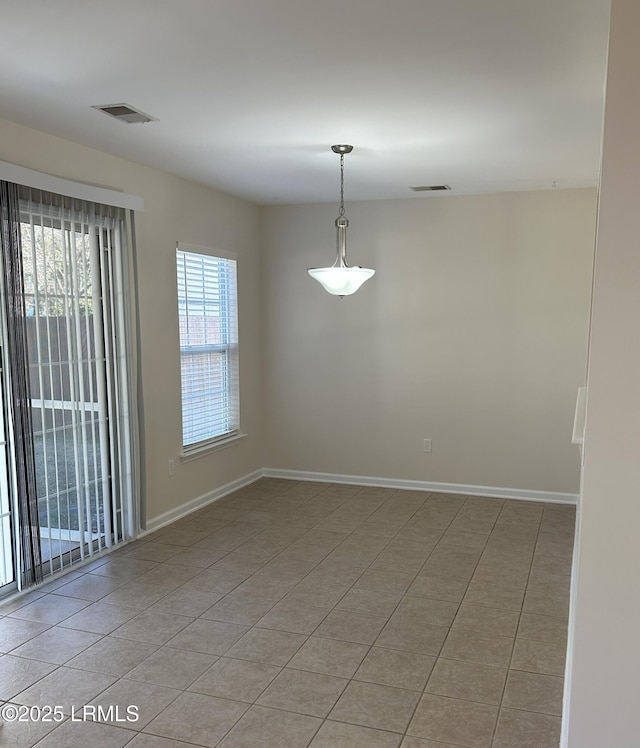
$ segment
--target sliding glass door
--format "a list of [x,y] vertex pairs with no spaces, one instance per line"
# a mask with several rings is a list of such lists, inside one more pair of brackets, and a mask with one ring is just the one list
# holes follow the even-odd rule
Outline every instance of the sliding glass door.
[[[45,576],[118,543],[133,534],[133,511],[131,445],[125,325],[123,251],[126,237],[124,211],[20,187],[20,236],[31,429],[37,500],[37,520],[42,571]],[[4,387],[11,386],[4,376]]]

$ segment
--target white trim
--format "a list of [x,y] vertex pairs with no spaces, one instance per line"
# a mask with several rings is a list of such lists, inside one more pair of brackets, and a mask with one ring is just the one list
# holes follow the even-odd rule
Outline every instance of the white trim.
[[328,473],[265,468],[262,472],[264,477],[279,478],[306,481],[338,483],[354,485],[396,488],[394,489],[483,496],[551,503],[572,504],[577,504],[578,494],[555,492],[462,484],[362,476],[336,474]]
[[248,435],[245,433],[241,433],[222,439],[209,441],[193,449],[185,448],[177,454],[182,462],[189,462],[214,452],[222,450],[235,445]]
[[[577,495],[567,493],[475,486],[463,484],[444,483],[334,474],[269,468],[263,467],[191,500],[149,521],[145,530],[140,531],[136,536],[90,556],[44,580],[41,585],[12,593],[1,599],[2,603],[15,599],[29,592],[35,591],[69,572],[75,572],[87,565],[101,559],[106,563],[110,554],[115,551],[121,551],[123,547],[203,507],[208,505],[241,488],[251,484],[263,477],[308,481],[395,488],[399,489],[496,497],[533,501],[566,504],[577,503]],[[577,575],[577,560],[579,543],[578,522],[576,522],[576,536],[572,569],[570,622],[573,618],[574,599]],[[571,673],[572,637],[573,632],[570,626],[565,677],[570,680]],[[563,714],[568,715],[570,690],[566,679],[565,684]],[[567,720],[563,718],[563,741],[567,741],[565,733]]]
[[561,731],[560,748],[568,748],[569,730],[573,666],[573,658],[574,636],[576,620],[576,604],[579,570],[580,544],[580,520],[581,502],[578,502],[575,527],[573,553],[571,570],[569,615],[568,620],[568,633],[565,663],[563,697]]
[[572,444],[583,445],[584,441],[586,402],[586,398],[587,390],[586,385],[578,388],[572,433]]
[[237,253],[223,249],[199,246],[177,241],[176,244],[176,249],[183,252],[197,254],[214,257],[218,257],[237,262],[238,258]]
[[586,417],[586,410],[587,390],[586,385],[578,388],[577,398],[574,416],[574,420],[572,434],[572,443],[579,446],[581,464],[584,464],[584,453],[583,448]]
[[0,179],[29,187],[105,205],[119,207],[137,211],[144,211],[144,202],[143,198],[111,189],[78,182],[48,174],[0,160]]
[[191,500],[148,521],[147,520],[146,529],[138,533],[137,538],[141,538],[177,520],[182,518],[199,509],[222,498],[227,495],[260,479],[263,475],[263,470],[257,470]]

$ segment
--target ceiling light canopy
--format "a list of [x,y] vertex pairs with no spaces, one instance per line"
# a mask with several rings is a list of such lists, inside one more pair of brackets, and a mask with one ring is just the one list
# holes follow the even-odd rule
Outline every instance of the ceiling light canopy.
[[335,222],[337,233],[337,253],[335,263],[329,267],[308,269],[309,274],[321,284],[328,293],[342,297],[356,292],[364,282],[374,275],[375,270],[357,266],[351,267],[347,264],[346,249],[346,230],[349,224],[345,215],[344,200],[344,156],[354,150],[352,145],[334,145],[331,150],[340,156],[340,204],[339,215]]

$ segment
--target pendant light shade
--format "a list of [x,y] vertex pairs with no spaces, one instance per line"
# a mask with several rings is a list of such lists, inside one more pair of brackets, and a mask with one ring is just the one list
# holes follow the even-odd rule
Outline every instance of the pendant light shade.
[[329,267],[308,269],[310,276],[318,281],[328,293],[342,297],[356,292],[364,282],[374,275],[375,270],[357,266],[351,267],[347,264],[346,251],[346,231],[349,223],[345,215],[344,202],[344,155],[351,152],[353,148],[351,145],[335,145],[331,147],[333,152],[340,155],[341,190],[339,215],[335,222],[337,234],[337,251],[335,263]]
[[321,284],[329,294],[343,296],[350,295],[356,292],[364,282],[374,275],[375,270],[366,268],[356,267],[341,267],[334,266],[326,268],[309,269],[309,274]]

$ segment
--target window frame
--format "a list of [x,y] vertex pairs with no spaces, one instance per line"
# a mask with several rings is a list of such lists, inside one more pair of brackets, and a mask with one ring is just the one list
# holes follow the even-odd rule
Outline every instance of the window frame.
[[[179,454],[181,461],[188,461],[204,455],[233,445],[245,436],[240,427],[239,346],[238,319],[238,259],[237,254],[223,250],[177,242],[176,247],[175,261],[177,288],[176,296],[179,332],[180,383],[181,447]],[[181,297],[181,289],[179,280],[180,272],[184,270],[184,263],[181,268],[181,255],[186,258],[190,255],[220,261],[227,261],[233,263],[233,269],[229,271],[232,279],[231,298],[227,298],[224,306],[225,326],[228,336],[228,342],[193,345],[183,344],[180,322],[180,311],[183,304],[189,304],[187,295]],[[224,364],[225,394],[228,404],[226,408],[228,420],[226,431],[186,444],[185,419],[185,390],[183,384],[183,365],[185,354],[189,356],[189,348],[193,353],[226,352],[227,356]]]

